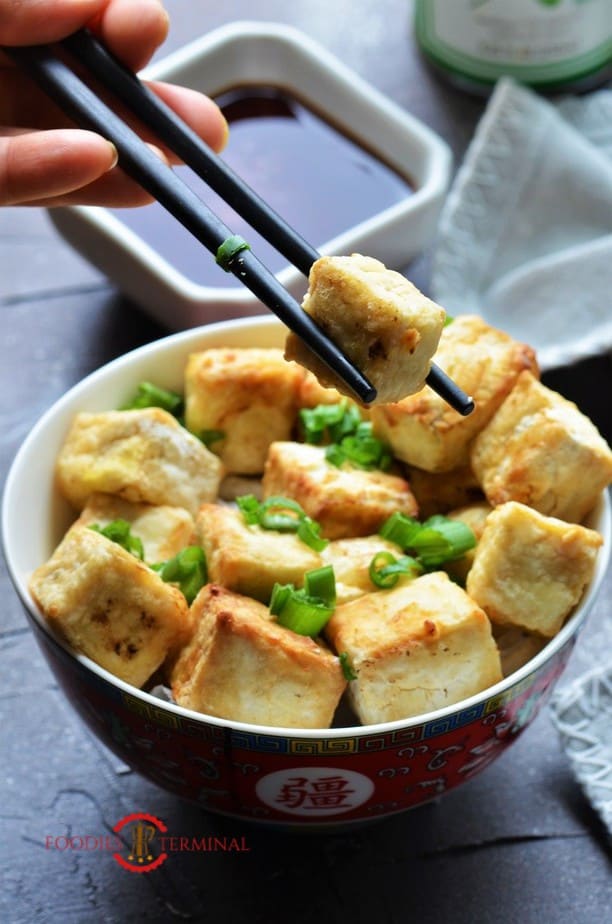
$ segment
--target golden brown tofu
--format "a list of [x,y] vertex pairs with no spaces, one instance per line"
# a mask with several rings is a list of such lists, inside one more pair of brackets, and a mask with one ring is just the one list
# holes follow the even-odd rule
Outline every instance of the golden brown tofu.
[[502,677],[499,655],[486,614],[442,571],[422,576],[400,587],[363,596],[337,608],[326,627],[326,634],[336,652],[346,652],[357,679],[350,682],[350,694],[355,711],[364,724],[392,721],[426,713],[455,703],[477,693],[498,682]]
[[235,721],[290,728],[326,728],[330,726],[339,700],[346,685],[338,658],[308,637],[299,635],[269,620],[267,609],[262,604],[210,583],[202,589],[192,605],[196,628],[191,641],[182,652],[172,672],[172,691],[177,704],[190,709]]
[[547,643],[547,639],[511,625],[500,625],[492,624],[493,635],[499,651],[504,678],[508,676],[530,661]]
[[183,593],[165,582],[156,573],[120,546],[88,527],[75,525],[68,532],[48,562],[36,569],[30,583],[31,593],[44,616],[75,650],[84,654],[119,678],[138,687],[142,686],[163,663],[169,653],[188,639],[192,627]]
[[[397,559],[403,555],[402,549],[378,535],[341,539],[330,542],[321,553],[322,563],[333,565],[336,588],[336,602],[340,605],[365,594],[374,592],[377,588],[373,583],[369,575],[369,568],[373,558],[380,552],[390,553]],[[413,578],[401,575],[398,580],[403,583]]]
[[[304,369],[303,374],[298,390],[298,408],[313,408],[322,404],[326,405],[338,403],[343,400],[348,400],[336,389],[323,386],[314,374]],[[360,407],[360,410],[363,414],[364,409]]]
[[[431,365],[431,359],[437,348],[445,318],[444,310],[425,296],[400,273],[388,269],[378,260],[357,254],[346,256],[324,256],[313,264],[309,277],[309,290],[302,303],[303,308],[366,376],[377,389],[375,404],[397,401],[423,387]],[[286,343],[285,357],[295,360],[313,372],[324,387],[336,387],[341,393],[348,393],[345,386],[312,352],[296,334],[289,333]]]
[[185,376],[186,425],[194,433],[216,430],[224,434],[223,438],[212,443],[211,449],[220,456],[227,471],[240,474],[258,474],[262,472],[269,444],[273,441],[289,439],[296,420],[298,401],[298,390],[304,374],[300,367],[284,360],[281,349],[237,348],[218,348],[192,354],[188,360]]
[[508,502],[495,509],[488,517],[467,578],[467,592],[487,613],[494,623],[514,625],[550,638],[558,632],[567,616],[578,602],[593,574],[598,550],[604,540],[596,531],[551,517],[547,517],[524,505],[514,502]]
[[76,416],[58,457],[56,468],[58,484],[63,495],[80,511],[92,493],[99,492],[116,495],[130,502],[184,507],[195,515],[200,504],[216,499],[223,469],[218,458],[164,410],[154,407],[145,409],[96,413],[81,413]]
[[484,499],[482,490],[470,465],[446,472],[436,473],[428,472],[415,467],[406,466],[406,475],[418,505],[421,518],[427,518],[436,514],[445,514],[452,509],[466,506]]
[[495,506],[512,500],[526,504],[544,514],[579,523],[593,508],[601,493],[612,480],[612,452],[593,424],[574,404],[540,383],[527,372],[518,378],[515,388],[474,442],[471,455],[473,467],[491,504]]
[[[473,532],[477,541],[479,541],[484,530],[487,517],[493,508],[487,502],[483,501],[469,505],[447,512],[447,517],[465,523]],[[475,548],[469,550],[460,558],[445,562],[443,566],[445,571],[455,580],[464,586],[469,571],[472,566],[475,554]]]
[[310,517],[320,523],[322,536],[331,539],[369,535],[376,532],[385,520],[398,509],[411,517],[417,513],[417,506],[406,479],[377,470],[367,471],[345,466],[339,468],[326,461],[324,447],[289,442],[276,442],[271,445],[266,463],[263,480],[264,497],[279,495],[295,499]]
[[296,586],[302,586],[304,573],[321,566],[320,556],[294,534],[263,529],[259,526],[246,524],[241,512],[226,506],[206,504],[201,507],[196,522],[198,535],[206,556],[210,581],[224,586],[240,594],[250,596],[265,603],[269,601],[275,583],[292,583]]
[[77,522],[80,526],[88,526],[96,524],[103,528],[116,519],[122,519],[130,524],[131,533],[142,541],[145,561],[151,564],[162,562],[173,557],[193,542],[195,535],[195,525],[193,517],[185,508],[165,505],[155,506],[144,504],[134,504],[111,495],[97,493],[90,496]]
[[459,316],[444,329],[435,361],[475,402],[475,409],[470,415],[463,417],[428,387],[396,404],[372,408],[371,416],[375,434],[389,443],[396,457],[409,464],[429,472],[449,472],[469,464],[469,443],[488,422],[513,387],[519,374],[526,369],[538,374],[534,350],[514,340],[506,334],[489,326],[479,316]]

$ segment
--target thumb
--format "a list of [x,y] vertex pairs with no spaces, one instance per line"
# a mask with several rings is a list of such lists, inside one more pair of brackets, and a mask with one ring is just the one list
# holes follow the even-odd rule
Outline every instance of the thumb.
[[117,152],[112,144],[93,132],[68,129],[40,132],[22,131],[0,136],[0,205],[14,205],[43,200],[77,190],[94,181],[113,168],[117,161]]

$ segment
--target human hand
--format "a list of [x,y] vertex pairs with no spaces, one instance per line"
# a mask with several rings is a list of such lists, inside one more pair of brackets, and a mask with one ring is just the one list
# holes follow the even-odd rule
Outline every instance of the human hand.
[[[113,145],[98,134],[76,128],[33,82],[0,53],[0,205],[26,204],[48,206],[84,204],[116,207],[142,205],[152,198],[116,166],[117,153]],[[133,70],[140,70],[167,36],[169,20],[160,0],[20,0],[0,0],[0,46],[30,45],[57,41],[85,26],[91,29],[124,64]],[[189,89],[161,83],[149,83],[150,87],[214,150],[221,151],[227,138],[227,125],[217,106],[205,96]],[[170,152],[161,149],[160,156],[176,161]],[[141,135],[151,143],[151,136]]]

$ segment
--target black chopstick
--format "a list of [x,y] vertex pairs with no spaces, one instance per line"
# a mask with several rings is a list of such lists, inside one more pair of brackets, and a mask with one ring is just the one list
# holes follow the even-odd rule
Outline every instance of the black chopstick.
[[[116,115],[77,75],[46,46],[3,48],[77,124],[101,134],[113,142],[118,151],[120,166],[171,213],[214,255],[232,233],[187,184],[144,143],[137,134]],[[377,392],[368,380],[321,330],[269,271],[261,264],[250,250],[241,250],[226,266],[245,285],[312,349],[314,353],[334,371],[359,399],[366,404],[374,400]]]
[[[59,44],[73,56],[145,124],[295,266],[306,275],[319,254],[212,151],[201,140],[172,110],[129,71],[87,30],[81,30]],[[114,143],[119,153],[119,165],[168,210],[214,254],[232,232],[173,171],[157,159],[136,134],[110,109],[46,45],[26,48],[4,48],[5,52],[24,68],[67,114],[79,124],[102,134]],[[249,250],[244,250],[230,261],[228,268],[323,360],[366,405],[375,399],[376,391],[366,378],[326,336]],[[470,414],[475,404],[439,367],[432,364],[426,383],[462,415]]]
[[[145,124],[200,177],[294,266],[307,277],[313,264],[321,255],[306,241],[220,158],[213,152],[187,124],[131,71],[126,68],[89,30],[81,29],[59,43],[74,57]],[[428,385],[462,415],[470,414],[475,404],[440,368],[433,364],[427,378]]]
[[147,126],[225,201],[281,253],[289,262],[307,276],[314,261],[319,258],[319,253],[306,241],[220,158],[216,155],[184,121],[87,30],[82,29],[62,41],[60,45],[72,55]]

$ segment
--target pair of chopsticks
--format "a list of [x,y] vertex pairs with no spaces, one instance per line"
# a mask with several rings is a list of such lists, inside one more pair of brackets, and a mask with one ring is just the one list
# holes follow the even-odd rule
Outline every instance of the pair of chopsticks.
[[[87,30],[81,30],[53,46],[3,47],[2,51],[27,72],[47,95],[78,125],[101,134],[114,144],[119,154],[119,166],[148,192],[214,255],[233,233],[173,170],[159,159],[140,138],[73,70],[71,61],[75,61],[153,132],[273,246],[306,276],[319,253],[304,240],[216,155],[212,152],[190,128],[132,72],[127,69]],[[376,390],[364,375],[325,334],[248,248],[233,255],[225,266],[270,309],[367,405],[375,399]],[[475,403],[440,369],[433,364],[426,383],[461,414],[468,415]]]

